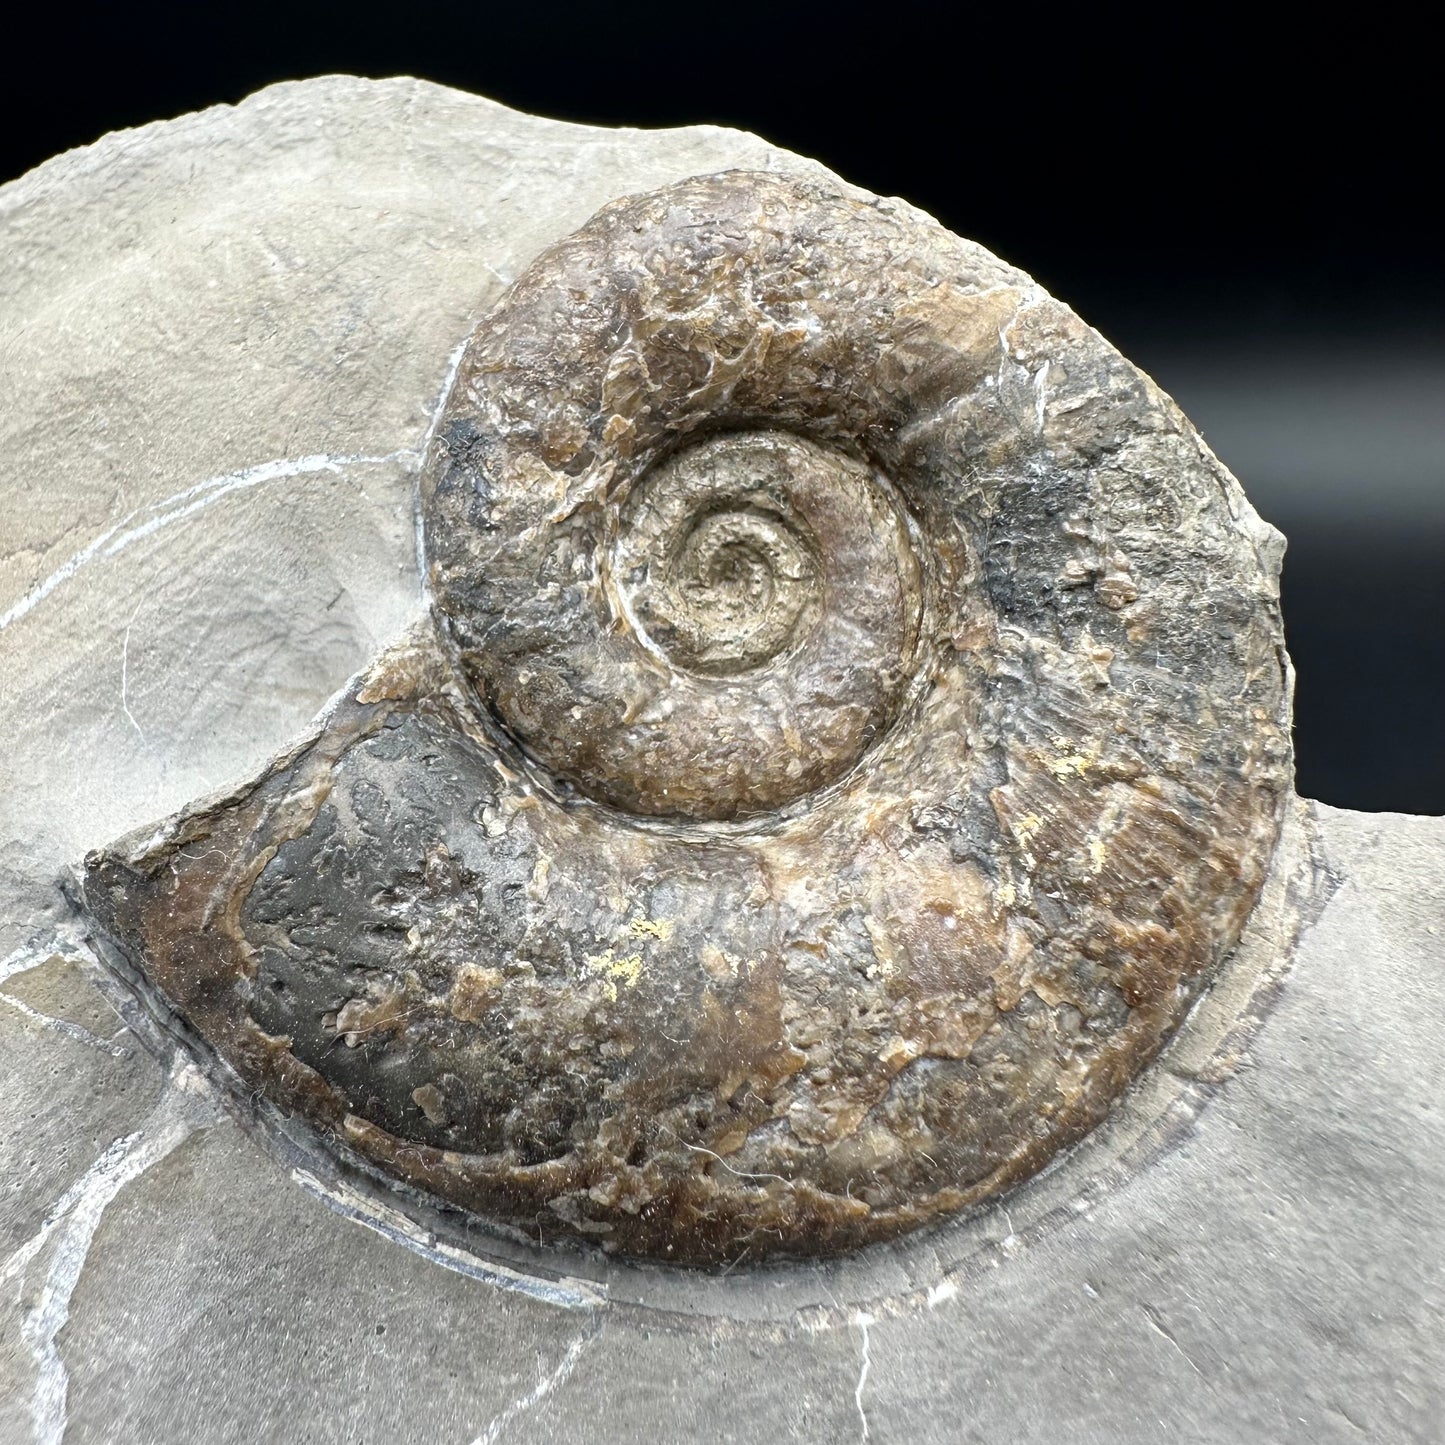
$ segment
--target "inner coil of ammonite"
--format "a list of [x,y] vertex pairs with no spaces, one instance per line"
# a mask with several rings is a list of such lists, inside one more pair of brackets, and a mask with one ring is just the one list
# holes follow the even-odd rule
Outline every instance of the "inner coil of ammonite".
[[[780,807],[839,778],[891,722],[913,677],[921,601],[920,573],[897,498],[867,461],[780,429],[714,433],[689,442],[627,485],[625,480],[554,521],[555,498],[533,493],[514,500],[528,519],[509,524],[509,537],[538,529],[533,558],[486,559],[454,580],[443,561],[436,571],[472,676],[510,733],[555,777],[596,798],[637,814],[723,820]],[[567,568],[567,606],[541,609],[511,564]]]
[[1287,674],[1276,597],[1277,542],[1171,402],[1095,333],[1023,275],[906,206],[774,174],[724,173],[619,201],[537,258],[470,338],[427,461],[421,496],[435,626],[381,656],[319,728],[248,790],[92,862],[86,901],[156,987],[242,1081],[371,1167],[530,1239],[572,1236],[621,1254],[700,1264],[847,1250],[1000,1193],[1094,1126],[1164,1043],[1237,940],[1265,876],[1289,782]]

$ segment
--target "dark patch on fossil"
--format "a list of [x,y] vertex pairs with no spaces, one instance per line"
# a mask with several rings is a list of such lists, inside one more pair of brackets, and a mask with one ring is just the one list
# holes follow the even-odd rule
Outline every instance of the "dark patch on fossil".
[[85,899],[100,924],[240,1080],[393,1177],[532,1237],[578,1236],[620,1253],[699,1264],[846,1250],[999,1193],[1093,1126],[1156,1053],[1237,939],[1262,883],[1289,783],[1286,679],[1268,533],[1167,397],[1029,279],[898,203],[859,201],[815,182],[729,173],[618,202],[537,260],[472,337],[424,475],[425,527],[437,621],[378,660],[307,741],[247,788],[89,860]]

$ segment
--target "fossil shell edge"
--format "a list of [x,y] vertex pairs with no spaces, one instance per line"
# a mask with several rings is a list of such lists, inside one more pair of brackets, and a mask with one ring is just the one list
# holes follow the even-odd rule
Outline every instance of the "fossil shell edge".
[[1275,539],[1167,397],[1030,279],[902,205],[845,197],[820,182],[729,172],[616,203],[536,261],[471,338],[422,488],[435,621],[377,659],[307,739],[246,788],[87,860],[84,899],[97,922],[236,1079],[397,1180],[533,1238],[580,1238],[622,1255],[701,1265],[854,1249],[999,1194],[1091,1129],[1162,1046],[1236,941],[1260,890],[1289,790],[1288,673],[1277,604]]

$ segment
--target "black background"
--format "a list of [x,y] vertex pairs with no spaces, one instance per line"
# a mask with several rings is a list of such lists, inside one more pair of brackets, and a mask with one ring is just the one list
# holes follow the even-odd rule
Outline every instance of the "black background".
[[274,80],[337,72],[421,75],[547,115],[589,122],[653,126],[708,121],[739,126],[821,160],[858,185],[907,198],[1037,276],[1175,395],[1266,516],[1290,536],[1283,597],[1296,670],[1299,790],[1342,807],[1445,813],[1445,308],[1439,224],[1441,79],[1428,36],[1385,8],[1275,15],[1260,7],[1233,20],[1219,10],[1080,7],[1068,18],[1036,6],[668,4],[356,4],[28,7],[23,27],[8,29],[0,71],[0,180],[111,130],[234,100]]

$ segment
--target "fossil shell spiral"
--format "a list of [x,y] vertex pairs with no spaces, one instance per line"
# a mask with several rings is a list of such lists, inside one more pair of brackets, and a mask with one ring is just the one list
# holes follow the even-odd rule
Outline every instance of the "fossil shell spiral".
[[1261,887],[1289,786],[1288,677],[1275,589],[1277,542],[1172,403],[1073,313],[1018,272],[899,202],[870,201],[815,180],[732,171],[615,202],[532,264],[470,339],[424,470],[421,505],[433,621],[378,659],[309,737],[247,788],[89,860],[85,898],[98,921],[221,1068],[384,1174],[533,1239],[572,1235],[620,1254],[694,1264],[849,1250],[998,1194],[1090,1130],[1159,1050],[1237,939]]

